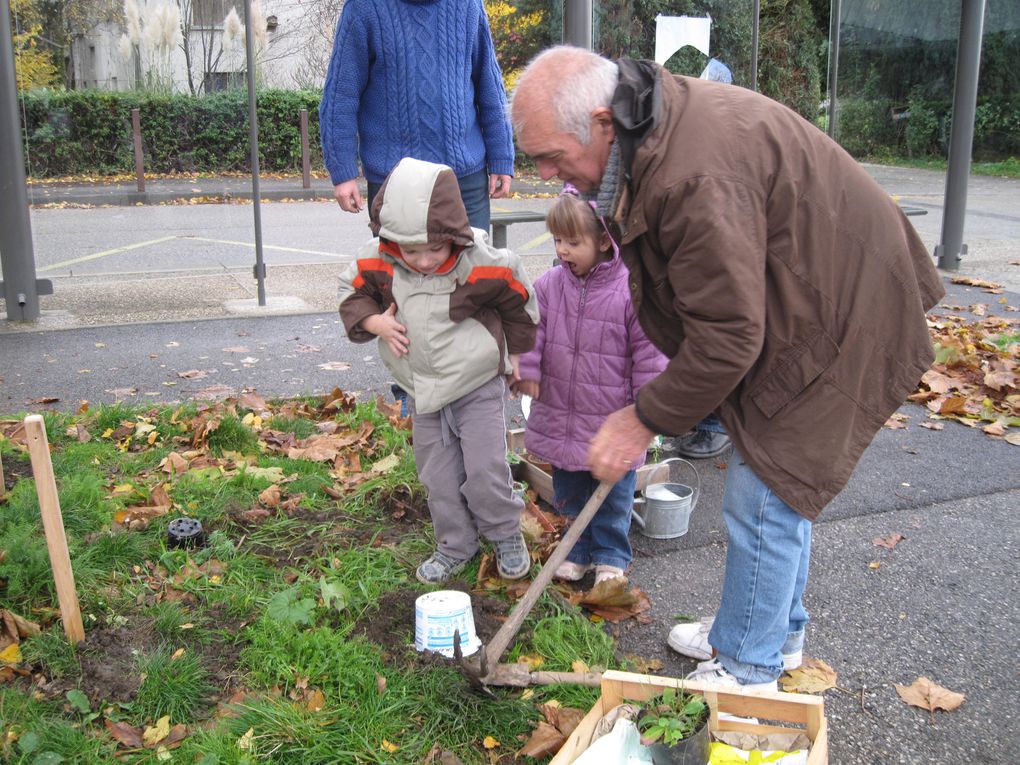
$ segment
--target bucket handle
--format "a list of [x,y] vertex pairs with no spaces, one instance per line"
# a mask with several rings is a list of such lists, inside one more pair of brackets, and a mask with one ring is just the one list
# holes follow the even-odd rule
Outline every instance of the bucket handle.
[[[672,457],[663,461],[656,466],[656,470],[669,465],[674,462],[678,462],[686,464],[694,474],[695,478],[691,503],[692,510],[696,506],[700,492],[700,475],[693,463],[681,457]],[[670,470],[667,466],[667,481],[670,480],[669,476]]]

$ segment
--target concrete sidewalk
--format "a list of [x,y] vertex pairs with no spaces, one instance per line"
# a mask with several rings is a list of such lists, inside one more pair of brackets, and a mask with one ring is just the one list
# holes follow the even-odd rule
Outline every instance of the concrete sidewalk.
[[[847,487],[817,522],[806,603],[811,615],[805,655],[824,660],[839,673],[839,689],[825,693],[830,729],[830,762],[849,765],[867,763],[1016,762],[1020,725],[1014,693],[1020,637],[1020,522],[1020,449],[952,421],[941,431],[925,430],[926,409],[909,403],[899,410],[908,418],[904,430],[883,429],[866,452]],[[268,397],[326,392],[336,386],[348,390],[388,394],[389,378],[372,345],[351,345],[343,336],[332,297],[338,262],[272,267],[268,281],[274,295],[297,297],[308,307],[301,310],[230,312],[228,300],[252,301],[252,272],[106,275],[60,280],[56,296],[43,297],[44,321],[0,330],[0,410],[7,415],[52,407],[73,411],[81,401],[147,404],[226,395],[249,387]],[[677,614],[706,615],[717,605],[725,554],[725,530],[719,509],[727,456],[696,462],[702,489],[687,535],[673,540],[651,540],[632,530],[635,555],[631,581],[650,595],[652,606],[647,623],[609,625],[623,654],[662,661],[662,673],[678,677],[694,666],[665,647],[665,637]],[[970,197],[966,240],[971,251],[959,274],[1004,284],[1002,293],[947,281],[948,296],[933,314],[1020,316],[1020,235],[1020,181],[975,178]],[[941,229],[941,174],[870,166],[879,183],[902,204],[926,208],[930,214],[910,219],[932,248]],[[931,714],[902,703],[893,684],[909,685],[921,675],[968,698],[957,711]],[[549,266],[551,251],[538,248],[526,257],[536,272]],[[535,237],[541,225],[511,233],[511,248]],[[906,536],[892,551],[872,542],[893,532]],[[510,202],[544,210],[549,199],[534,198]],[[519,409],[511,402],[507,412],[520,426]],[[340,225],[356,222],[335,212]]]

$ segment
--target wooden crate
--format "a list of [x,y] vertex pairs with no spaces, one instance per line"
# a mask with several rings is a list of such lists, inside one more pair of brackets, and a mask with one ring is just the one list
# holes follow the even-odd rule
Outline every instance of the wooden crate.
[[[517,470],[518,480],[522,480],[535,490],[539,497],[546,502],[552,504],[553,498],[553,487],[551,474],[538,465],[528,460],[524,447],[525,429],[509,429],[507,433],[507,441],[509,450],[521,456],[522,460]],[[662,463],[653,463],[644,465],[637,470],[636,491],[638,495],[649,483],[668,480],[668,467]]]
[[[758,733],[805,733],[812,743],[807,759],[808,765],[825,765],[828,761],[827,728],[823,698],[812,695],[735,689],[724,689],[676,679],[607,670],[602,677],[600,698],[563,745],[548,765],[569,765],[590,745],[596,725],[606,713],[624,701],[643,701],[659,694],[667,687],[681,687],[704,695],[711,709],[710,730]],[[753,717],[802,727],[733,721],[719,718],[720,712],[743,717]]]

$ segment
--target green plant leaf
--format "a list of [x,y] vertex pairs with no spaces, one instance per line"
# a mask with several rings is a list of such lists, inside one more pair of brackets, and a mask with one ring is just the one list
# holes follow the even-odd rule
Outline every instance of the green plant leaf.
[[88,714],[91,710],[90,703],[86,694],[79,689],[70,689],[65,695],[72,708],[82,714]]
[[39,754],[32,760],[31,765],[58,765],[64,761],[64,759],[61,755],[51,751],[44,751]]
[[30,731],[21,735],[18,739],[18,749],[24,754],[29,754],[39,746],[40,739],[36,733]]
[[348,588],[340,582],[330,581],[323,575],[320,579],[320,594],[324,603],[327,608],[333,607],[339,612],[346,610],[350,601],[350,592]]
[[301,598],[297,588],[292,588],[280,592],[271,598],[267,606],[267,615],[274,620],[284,623],[297,625],[304,624],[310,624],[315,606],[315,601],[310,598]]

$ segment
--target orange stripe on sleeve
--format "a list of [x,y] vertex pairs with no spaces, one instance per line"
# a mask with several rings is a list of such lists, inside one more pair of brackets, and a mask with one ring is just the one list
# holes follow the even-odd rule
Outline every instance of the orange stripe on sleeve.
[[391,277],[393,276],[393,267],[391,263],[381,258],[358,259],[358,273],[352,282],[355,289],[360,289],[365,283],[363,275],[366,272],[382,272]]
[[467,281],[469,284],[473,284],[481,280],[490,279],[500,280],[506,283],[508,288],[520,294],[524,300],[528,300],[528,293],[524,285],[514,278],[512,269],[504,267],[490,266],[475,266],[469,274]]

